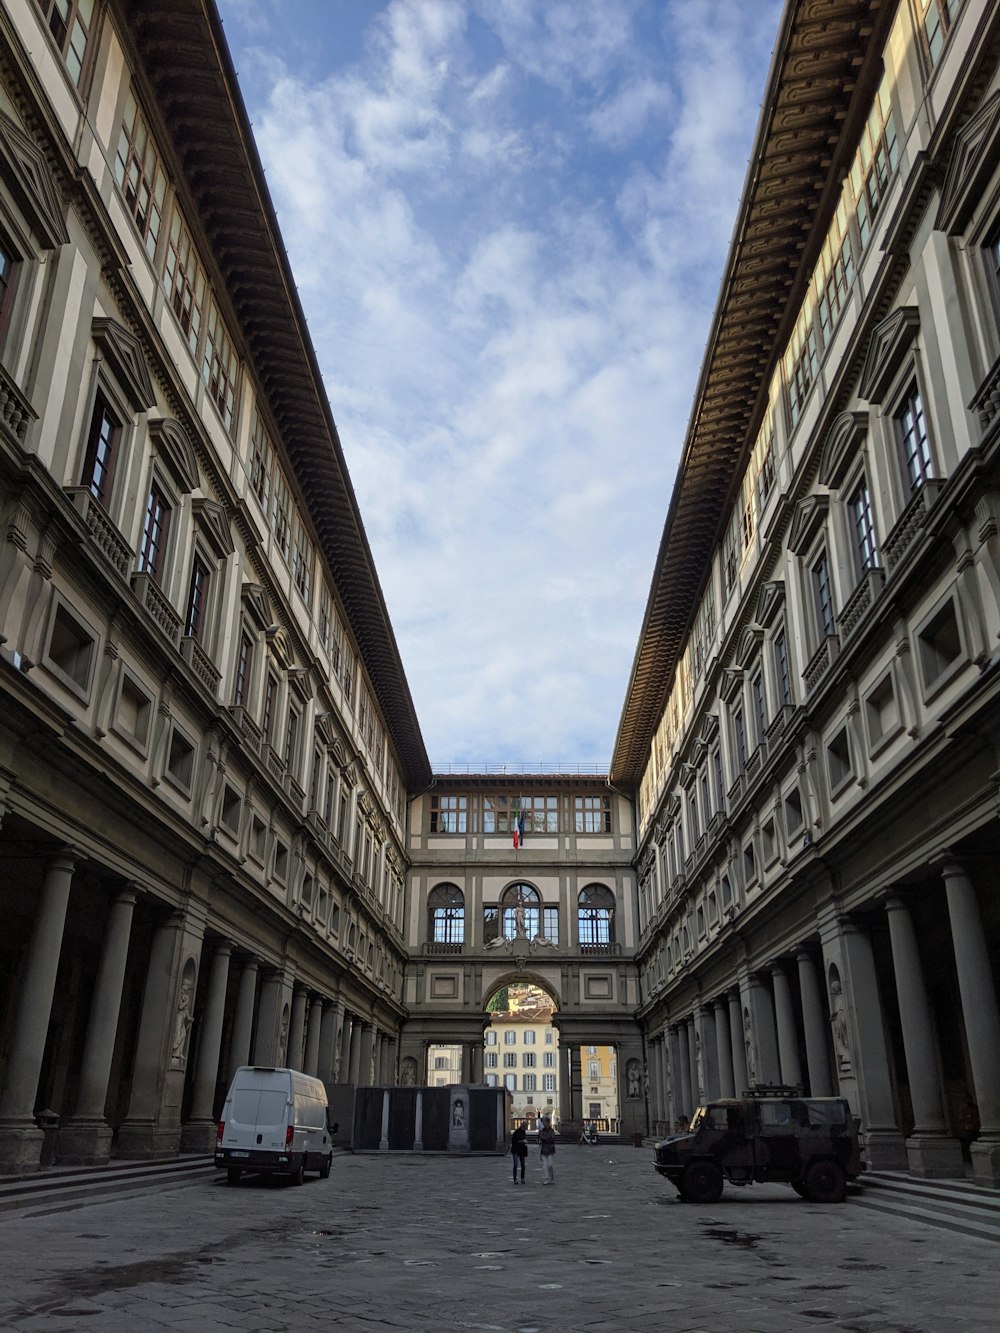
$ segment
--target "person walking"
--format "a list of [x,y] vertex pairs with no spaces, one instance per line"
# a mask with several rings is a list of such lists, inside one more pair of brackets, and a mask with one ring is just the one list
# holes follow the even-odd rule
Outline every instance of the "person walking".
[[550,1117],[544,1117],[542,1121],[542,1127],[539,1131],[538,1137],[540,1148],[540,1154],[544,1185],[554,1184],[555,1133],[551,1125]]
[[528,1151],[525,1126],[521,1124],[513,1131],[510,1149],[513,1160],[512,1167],[513,1183],[517,1183],[519,1165],[521,1184],[525,1183],[525,1170]]

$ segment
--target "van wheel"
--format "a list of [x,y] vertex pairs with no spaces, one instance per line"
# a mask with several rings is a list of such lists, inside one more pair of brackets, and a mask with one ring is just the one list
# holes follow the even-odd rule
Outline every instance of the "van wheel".
[[805,1197],[814,1202],[821,1203],[843,1202],[846,1196],[846,1176],[844,1170],[838,1163],[828,1160],[821,1160],[812,1163],[807,1169],[804,1178]]
[[296,1186],[301,1186],[304,1182],[305,1167],[303,1158],[298,1167],[291,1177],[291,1183]]
[[330,1177],[332,1164],[332,1153],[324,1159],[319,1169],[319,1175],[321,1179],[327,1179]]
[[688,1164],[684,1172],[681,1184],[682,1197],[688,1201],[696,1203],[713,1203],[719,1200],[723,1191],[724,1179],[722,1171],[714,1162],[705,1161]]
[[239,1186],[242,1173],[241,1168],[237,1167],[229,1167],[227,1170],[227,1185],[232,1186]]
[[790,1181],[791,1186],[798,1196],[804,1199],[809,1198],[804,1184],[801,1179]]

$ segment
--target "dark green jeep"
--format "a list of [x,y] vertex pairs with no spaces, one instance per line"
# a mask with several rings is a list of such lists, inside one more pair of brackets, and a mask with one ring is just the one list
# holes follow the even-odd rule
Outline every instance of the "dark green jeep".
[[844,1098],[810,1098],[794,1092],[777,1095],[746,1094],[741,1098],[719,1099],[697,1109],[687,1133],[657,1142],[654,1151],[654,1168],[675,1185],[684,1201],[713,1203],[721,1197],[725,1179],[736,1186],[762,1182],[787,1182],[802,1197],[813,1202],[829,1203],[844,1201],[848,1181],[856,1178],[862,1170],[858,1123]]

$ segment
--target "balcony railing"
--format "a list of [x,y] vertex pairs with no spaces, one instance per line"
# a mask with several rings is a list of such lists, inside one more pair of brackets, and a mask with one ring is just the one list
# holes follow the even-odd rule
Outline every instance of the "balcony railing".
[[135,573],[132,577],[132,588],[139,602],[145,609],[153,622],[176,648],[179,644],[182,625],[181,620],[159,587],[148,573]]
[[1000,358],[991,368],[969,406],[971,410],[977,414],[981,431],[985,435],[1000,415]]
[[883,552],[888,573],[892,574],[925,525],[929,513],[946,483],[941,479],[931,479],[925,481],[912,498],[884,543]]
[[811,693],[819,683],[839,653],[839,639],[835,633],[824,637],[806,667],[803,676],[807,693]]
[[134,552],[87,486],[66,487],[66,493],[71,499],[89,529],[93,543],[122,579],[127,579]]
[[26,397],[6,370],[0,364],[0,422],[4,428],[18,443],[23,445],[28,427],[33,421],[37,420],[37,414]]
[[216,667],[199,641],[193,635],[184,635],[180,642],[181,655],[201,682],[211,694],[215,695],[222,674]]
[[845,644],[860,624],[869,608],[873,605],[885,582],[885,572],[880,568],[871,568],[866,571],[849,598],[838,618],[838,624],[842,640]]
[[465,946],[463,942],[426,941],[423,946],[423,951],[425,955],[454,955],[462,953]]
[[582,956],[618,956],[622,950],[620,944],[614,941],[580,944],[579,949]]

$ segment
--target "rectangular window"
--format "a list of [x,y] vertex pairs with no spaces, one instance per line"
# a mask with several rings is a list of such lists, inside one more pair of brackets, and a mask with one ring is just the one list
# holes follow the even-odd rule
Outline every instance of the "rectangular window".
[[751,694],[753,702],[756,737],[758,744],[763,742],[767,726],[766,703],[762,671],[758,671],[753,678],[751,684]]
[[278,689],[278,681],[274,674],[268,670],[265,685],[262,722],[262,729],[265,740],[268,744],[272,743],[275,719]]
[[211,397],[217,408],[227,432],[231,432],[234,418],[238,361],[233,344],[216,301],[212,299],[209,308],[203,358],[202,377]]
[[430,829],[431,833],[465,833],[467,829],[467,797],[456,795],[431,796]]
[[300,713],[295,707],[290,705],[288,711],[283,759],[286,769],[292,770],[297,767],[298,755],[298,739],[300,723]]
[[543,1091],[548,1092],[555,1092],[556,1088],[556,1074],[543,1074]]
[[588,1061],[588,1078],[592,1080],[600,1079],[600,1063],[596,1060]]
[[611,804],[609,795],[575,796],[575,832],[580,833],[611,833]]
[[895,416],[895,421],[906,477],[911,493],[915,493],[933,473],[929,441],[921,395],[915,381],[909,388],[902,406]]
[[775,636],[774,645],[774,655],[779,697],[782,705],[789,705],[792,701],[791,695],[787,643],[784,628]]
[[116,179],[150,259],[154,258],[160,232],[166,188],[166,177],[144,118],[130,89],[127,96],[114,167]]
[[534,1052],[530,1051],[525,1051],[522,1056],[522,1067],[533,1069],[536,1067],[536,1056]]
[[535,1092],[537,1089],[537,1075],[533,1074],[525,1074],[523,1077],[523,1090],[526,1092]]
[[553,833],[558,831],[558,798],[554,796],[530,796],[521,798],[520,803],[524,816],[525,832],[542,833]]
[[108,406],[102,394],[98,393],[91,420],[82,483],[89,488],[91,495],[106,509],[110,501],[121,433],[121,424]]
[[506,1029],[504,1032],[504,1045],[516,1045],[516,1032],[511,1029]]
[[876,545],[870,493],[866,480],[863,478],[849,499],[849,508],[854,535],[856,560],[859,572],[863,573],[878,566],[878,554]]
[[496,1069],[498,1064],[497,1052],[493,1051],[488,1051],[484,1053],[484,1067],[490,1069]]
[[[506,833],[512,831],[511,814],[508,797],[504,796],[483,796],[483,833]],[[516,820],[516,814],[512,817]]]
[[506,1074],[504,1077],[504,1087],[511,1091],[517,1091],[517,1078],[516,1074]]
[[172,216],[164,265],[163,284],[171,306],[186,337],[190,351],[195,354],[198,348],[207,286],[206,279],[193,240],[176,206]]
[[545,1051],[543,1054],[543,1067],[549,1069],[554,1069],[556,1061],[555,1052],[553,1051]]
[[320,591],[317,627],[319,640],[324,650],[329,650],[331,635],[331,600],[329,592],[324,585]]
[[18,258],[6,241],[0,235],[0,348],[6,333],[10,318],[20,265]]
[[712,761],[716,795],[716,811],[725,812],[725,794],[721,755],[721,749],[713,750]]
[[286,562],[289,562],[291,541],[291,521],[292,503],[288,485],[281,470],[275,466],[273,477],[273,496],[271,516],[271,527],[278,547]]
[[733,713],[733,732],[737,775],[743,773],[746,767],[747,747],[745,720],[742,706],[738,706]]
[[542,937],[551,944],[555,945],[559,944],[558,917],[558,908],[545,906],[542,910]]
[[95,0],[36,0],[46,22],[49,30],[64,59],[70,77],[75,86],[80,86],[84,68],[89,40],[93,29]]
[[835,631],[835,620],[833,610],[832,591],[827,553],[823,550],[814,564],[811,573],[819,633],[822,637],[831,636]]
[[313,762],[311,770],[309,801],[309,809],[318,810],[318,800],[322,767],[322,756],[319,748],[314,748]]
[[210,579],[209,570],[201,558],[196,554],[193,561],[188,597],[184,634],[200,640],[203,632]]
[[951,30],[954,14],[961,0],[918,0],[926,52],[932,66],[936,63]]
[[536,1042],[536,1033],[531,1029],[526,1029],[523,1034],[523,1041],[525,1046],[533,1046]]
[[259,416],[255,411],[250,442],[250,485],[266,517],[269,512],[269,504],[273,463],[273,449]]
[[516,1068],[517,1064],[517,1056],[516,1052],[505,1052],[503,1056],[503,1064],[505,1068]]
[[245,707],[248,699],[253,653],[253,642],[251,637],[245,629],[241,635],[237,660],[233,701],[235,706]]
[[167,535],[171,510],[158,485],[153,482],[147,500],[143,529],[137,561],[137,570],[141,573],[147,573],[156,583],[160,583],[163,571]]
[[292,552],[292,574],[295,585],[304,601],[309,604],[311,596],[313,560],[313,548],[304,525],[300,519],[295,522],[295,531]]

